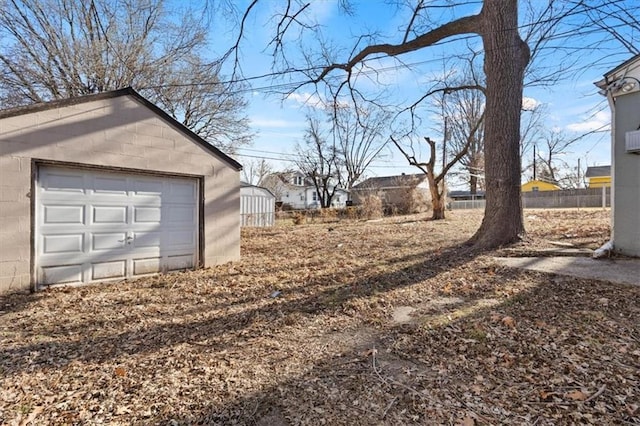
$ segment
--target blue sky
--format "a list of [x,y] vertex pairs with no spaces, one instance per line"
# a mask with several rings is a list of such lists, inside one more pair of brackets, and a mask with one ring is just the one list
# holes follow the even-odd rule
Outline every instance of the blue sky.
[[[550,87],[526,87],[524,95],[531,102],[545,104],[548,110],[547,127],[565,131],[570,137],[576,137],[599,128],[605,131],[582,138],[561,159],[574,167],[580,157],[584,173],[585,166],[610,164],[610,140],[607,130],[610,114],[604,98],[599,95],[593,83],[611,68],[631,56],[612,42],[605,50],[589,55],[577,56],[574,71],[569,77]],[[256,161],[256,157],[265,157],[277,170],[292,166],[291,159],[296,143],[302,141],[306,125],[305,116],[308,106],[314,104],[313,86],[306,86],[286,98],[267,93],[267,88],[275,82],[265,78],[251,81],[251,89],[247,94],[249,105],[248,115],[256,135],[253,146],[239,151],[237,158],[242,162]],[[338,59],[346,60],[348,52],[339,49],[352,48],[355,36],[375,30],[380,34],[380,41],[397,42],[400,38],[398,30],[406,21],[406,11],[393,15],[385,2],[368,1],[356,9],[356,16],[346,17],[341,14],[336,0],[314,1],[301,19],[308,23],[316,22],[333,45]],[[364,90],[374,93],[390,92],[396,102],[405,103],[424,91],[435,77],[442,75],[444,58],[461,45],[463,49],[478,49],[481,45],[480,38],[468,38],[462,43],[449,43],[440,47],[423,49],[400,58],[405,63],[418,64],[413,71],[396,67],[399,62],[390,58],[379,59],[378,67],[388,70],[380,73],[376,82],[361,79]],[[244,77],[250,77],[270,73],[273,59],[268,45],[273,36],[274,11],[281,7],[280,2],[264,1],[247,20],[247,30],[241,44],[240,60]],[[396,150],[389,148],[380,159],[376,160],[367,172],[367,176],[381,176],[416,172]],[[216,53],[220,53],[233,42],[232,35],[237,27],[231,21],[219,21],[212,37]],[[303,66],[297,48],[298,34],[293,32],[285,44],[290,59],[296,66]],[[434,115],[424,112],[424,134],[438,140],[438,122],[428,120]],[[434,19],[450,18],[456,12],[444,7]],[[302,43],[311,48],[319,46],[316,39],[301,37]],[[477,3],[465,7],[468,13],[480,8]],[[303,78],[296,74],[288,76],[295,82]],[[246,2],[238,2],[237,7],[242,11]],[[551,55],[545,61],[561,60]],[[611,55],[606,61],[601,61],[603,55]]]

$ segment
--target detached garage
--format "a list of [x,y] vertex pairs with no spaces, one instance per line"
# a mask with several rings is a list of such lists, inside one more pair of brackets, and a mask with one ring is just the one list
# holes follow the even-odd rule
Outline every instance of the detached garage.
[[75,284],[140,277],[148,274],[208,266],[239,259],[240,219],[240,164],[200,138],[133,90],[129,89],[0,111],[0,270],[0,293],[19,290],[33,290],[54,284]]

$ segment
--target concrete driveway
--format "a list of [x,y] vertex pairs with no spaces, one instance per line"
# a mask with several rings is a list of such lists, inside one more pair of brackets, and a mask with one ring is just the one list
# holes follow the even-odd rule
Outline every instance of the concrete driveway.
[[579,278],[594,279],[616,283],[627,284],[640,285],[640,259],[596,259],[585,257],[573,257],[563,256],[561,257],[496,257],[495,259],[501,264],[510,267],[577,277]]

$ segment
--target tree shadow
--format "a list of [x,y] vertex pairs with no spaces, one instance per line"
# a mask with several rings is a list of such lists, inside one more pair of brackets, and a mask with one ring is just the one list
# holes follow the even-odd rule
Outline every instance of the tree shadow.
[[452,310],[467,310],[468,314],[445,323],[430,325],[427,317],[418,323],[391,326],[375,330],[368,339],[362,339],[336,353],[323,353],[310,358],[311,365],[301,374],[275,381],[272,385],[208,407],[196,415],[172,413],[157,420],[175,419],[180,424],[232,424],[254,425],[325,424],[348,425],[383,424],[461,424],[465,421],[475,424],[637,424],[640,420],[637,365],[639,326],[631,316],[621,317],[621,313],[638,312],[633,296],[640,296],[638,289],[623,286],[595,285],[575,279],[527,273],[527,277],[535,281],[529,289],[503,301],[498,305],[470,310],[477,302],[470,301],[451,307]]
[[[465,246],[454,246],[442,250],[422,252],[423,259],[399,270],[367,276],[367,266],[353,272],[354,279],[327,286],[328,279],[336,273],[322,274],[285,290],[285,298],[258,297],[264,301],[256,306],[245,306],[251,299],[230,300],[230,305],[218,304],[215,308],[227,310],[223,315],[212,315],[212,306],[204,303],[171,313],[164,309],[149,313],[139,299],[130,300],[126,298],[106,298],[100,309],[110,310],[112,304],[125,304],[127,315],[119,318],[111,316],[98,320],[89,314],[83,322],[70,326],[64,323],[53,320],[48,324],[35,324],[33,330],[43,336],[43,341],[7,348],[0,353],[0,365],[5,375],[14,375],[40,368],[63,367],[73,361],[104,362],[124,356],[153,352],[169,346],[195,342],[216,351],[228,350],[235,345],[227,336],[234,335],[241,339],[251,336],[252,323],[278,320],[293,315],[315,316],[329,312],[340,312],[349,302],[411,285],[434,277],[443,271],[472,261],[478,253]],[[397,257],[393,262],[414,261],[422,256]],[[190,306],[195,303],[186,296],[184,302]],[[112,290],[117,291],[119,285],[113,285]],[[35,296],[25,296],[24,302]],[[181,305],[174,300],[171,304]]]

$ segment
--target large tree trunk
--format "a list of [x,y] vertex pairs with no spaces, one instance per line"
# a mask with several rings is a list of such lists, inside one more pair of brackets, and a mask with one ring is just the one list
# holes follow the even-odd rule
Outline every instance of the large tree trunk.
[[485,121],[485,156],[486,208],[483,222],[471,241],[480,248],[492,248],[517,241],[524,232],[520,187],[520,158],[519,154],[520,126],[524,70],[529,60],[529,50],[518,34],[517,9],[517,0],[485,0],[482,12],[483,26],[481,33],[485,52],[486,98]]
[[436,183],[432,173],[427,174],[431,198],[432,212],[431,220],[440,220],[445,219],[445,204],[444,195],[445,191],[438,188],[438,183]]

